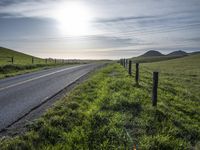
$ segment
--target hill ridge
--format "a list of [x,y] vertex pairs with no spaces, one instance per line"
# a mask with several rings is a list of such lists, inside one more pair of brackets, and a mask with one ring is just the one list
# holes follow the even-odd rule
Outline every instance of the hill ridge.
[[159,56],[163,56],[165,55],[160,52],[155,50],[150,50],[145,53],[139,56],[140,57],[146,57]]

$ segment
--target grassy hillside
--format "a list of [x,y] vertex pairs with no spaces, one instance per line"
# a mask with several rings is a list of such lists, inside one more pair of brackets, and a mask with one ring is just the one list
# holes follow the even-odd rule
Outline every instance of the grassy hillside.
[[179,58],[183,57],[185,56],[151,56],[147,57],[136,57],[132,58],[132,61],[135,62],[141,63],[156,62],[168,60]]
[[[132,78],[128,75],[127,70],[118,64],[111,64],[105,68],[96,72],[90,79],[73,90],[69,96],[65,97],[56,103],[54,107],[48,111],[45,115],[29,126],[29,130],[25,135],[21,135],[14,138],[5,138],[1,140],[0,145],[2,150],[7,149],[75,149],[102,149],[106,150],[117,149],[121,150],[128,149],[133,149],[134,145],[140,149],[145,150],[149,149],[154,150],[160,149],[165,150],[187,150],[200,148],[200,92],[200,55],[195,55],[173,60],[165,61],[154,63],[140,64],[140,86],[136,86],[134,82],[134,70]],[[158,96],[158,105],[156,108],[151,105],[152,77],[152,71],[160,70]]]
[[[0,47],[0,65],[4,65],[11,64],[11,62],[7,62],[11,60],[8,58],[4,58],[7,57],[14,57],[14,64],[19,64],[23,65],[32,64],[32,57],[31,55],[27,55],[19,52],[4,48]],[[39,64],[38,63],[39,63],[42,64],[40,63],[45,63],[45,61],[44,60],[39,58],[35,58],[35,63]]]
[[132,60],[134,62],[142,63],[155,62],[161,61],[174,59],[184,57],[189,55],[191,54],[185,53],[187,52],[181,51],[182,50],[172,52],[166,55],[163,54],[158,51],[151,50],[147,52],[142,55],[137,57],[133,57]]
[[[43,69],[46,69],[63,65],[68,65],[89,63],[93,61],[87,60],[69,60],[64,63],[63,62],[62,60],[58,60],[57,58],[56,62],[52,59],[47,59],[47,60],[35,57],[34,58],[34,62],[32,65],[32,57],[34,56],[24,54],[16,51],[5,48],[0,47],[0,79],[3,78],[17,75],[31,72],[36,71]],[[14,57],[14,62],[12,65],[11,58],[6,57]]]

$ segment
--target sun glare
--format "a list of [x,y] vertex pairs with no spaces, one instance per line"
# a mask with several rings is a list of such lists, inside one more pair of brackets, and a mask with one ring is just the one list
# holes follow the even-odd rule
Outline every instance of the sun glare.
[[77,2],[67,2],[63,4],[61,5],[63,6],[59,6],[54,15],[58,23],[58,26],[62,33],[66,35],[76,36],[80,36],[89,34],[90,30],[91,30],[90,25],[90,23],[92,19],[92,14],[89,9],[89,8],[84,5],[83,3]]

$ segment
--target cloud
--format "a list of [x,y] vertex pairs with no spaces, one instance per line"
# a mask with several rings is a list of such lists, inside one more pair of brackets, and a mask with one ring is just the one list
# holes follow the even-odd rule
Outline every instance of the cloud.
[[131,16],[129,17],[119,17],[108,19],[97,19],[96,22],[102,23],[117,22],[128,21],[132,20],[136,20],[151,19],[156,17],[154,16]]
[[0,11],[1,17],[3,13],[4,14],[4,18],[13,18],[30,17],[47,18],[51,17],[53,12],[51,11],[54,10],[56,6],[61,5],[58,3],[63,2],[65,2],[62,0],[58,1],[42,0],[32,0],[28,1],[26,0],[18,1],[20,0],[16,0],[14,1],[7,1],[9,2],[4,1],[0,3]]

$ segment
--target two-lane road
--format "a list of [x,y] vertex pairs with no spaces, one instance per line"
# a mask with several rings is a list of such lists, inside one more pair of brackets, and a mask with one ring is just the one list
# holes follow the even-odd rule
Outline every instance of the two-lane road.
[[87,64],[85,65],[81,65],[69,67],[62,67],[50,69],[32,73],[17,76],[0,80],[0,130],[5,128],[23,116],[35,107],[39,105],[50,97],[51,97],[67,86],[81,77],[86,74],[103,64]]

